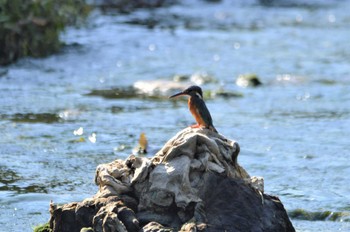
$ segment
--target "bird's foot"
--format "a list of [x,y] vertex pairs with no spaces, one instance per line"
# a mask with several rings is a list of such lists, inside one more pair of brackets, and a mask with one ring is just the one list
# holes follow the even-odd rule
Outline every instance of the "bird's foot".
[[198,124],[194,124],[196,125],[191,125],[190,128],[202,128],[202,126]]

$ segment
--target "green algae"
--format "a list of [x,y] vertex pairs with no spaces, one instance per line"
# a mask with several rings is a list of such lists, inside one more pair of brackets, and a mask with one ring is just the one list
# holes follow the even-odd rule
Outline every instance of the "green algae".
[[148,99],[157,100],[168,99],[167,96],[164,96],[156,91],[153,93],[147,93],[143,92],[138,89],[131,86],[127,86],[129,87],[119,87],[108,89],[93,89],[88,93],[84,95],[89,96],[96,96],[101,97],[107,99]]
[[89,13],[89,9],[84,0],[64,0],[60,1],[48,0],[43,1],[25,0],[0,0],[0,65],[5,65],[15,61],[19,58],[27,56],[42,57],[57,52],[61,48],[62,44],[59,38],[60,32],[64,30],[65,26],[75,24]]
[[88,96],[97,96],[102,97],[108,99],[124,99],[135,98],[140,97],[140,93],[139,95],[136,90],[132,87],[128,87],[122,88],[116,87],[118,88],[104,89],[94,89],[85,95]]
[[40,225],[36,226],[33,230],[35,232],[52,232],[52,228],[51,230],[49,223],[47,223]]
[[313,212],[307,211],[303,209],[296,209],[288,213],[291,218],[300,220],[317,221],[349,221],[350,219],[349,220],[350,213],[348,212],[334,212],[326,210],[327,211],[319,211]]
[[9,115],[0,115],[0,119],[2,119],[11,120],[12,122],[21,123],[45,123],[49,124],[54,123],[58,123],[62,121],[62,119],[58,114],[50,113],[15,113],[17,114]]

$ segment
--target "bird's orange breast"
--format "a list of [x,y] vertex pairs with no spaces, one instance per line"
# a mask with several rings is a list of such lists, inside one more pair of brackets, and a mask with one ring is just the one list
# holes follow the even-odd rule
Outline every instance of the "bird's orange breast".
[[197,123],[201,126],[205,126],[206,127],[208,126],[200,115],[198,111],[198,109],[191,99],[190,97],[188,101],[188,106],[191,113],[195,119]]

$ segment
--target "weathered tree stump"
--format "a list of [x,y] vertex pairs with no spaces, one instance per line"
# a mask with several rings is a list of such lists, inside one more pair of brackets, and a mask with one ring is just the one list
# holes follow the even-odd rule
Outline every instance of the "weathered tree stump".
[[53,231],[71,232],[89,229],[96,232],[121,231],[137,232],[142,231],[211,231],[295,231],[281,202],[277,197],[264,194],[262,178],[251,177],[237,162],[239,151],[239,144],[207,129],[194,129],[188,128],[181,131],[166,143],[162,149],[150,159],[145,157],[130,156],[125,160],[116,160],[110,163],[99,165],[96,170],[95,181],[100,188],[96,195],[79,203],[72,203],[61,206],[51,205],[51,214],[50,225]]

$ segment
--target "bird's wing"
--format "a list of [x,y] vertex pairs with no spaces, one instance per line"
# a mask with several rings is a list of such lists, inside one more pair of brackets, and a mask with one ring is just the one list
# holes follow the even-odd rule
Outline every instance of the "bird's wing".
[[204,101],[199,99],[198,104],[197,110],[202,119],[203,119],[208,126],[213,126],[213,124],[211,116],[209,111]]

